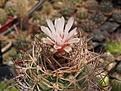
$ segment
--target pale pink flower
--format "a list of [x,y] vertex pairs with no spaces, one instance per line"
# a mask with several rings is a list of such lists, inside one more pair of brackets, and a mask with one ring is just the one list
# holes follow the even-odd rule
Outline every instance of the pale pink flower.
[[79,38],[75,38],[75,34],[77,34],[76,29],[78,28],[74,28],[74,29],[70,31],[71,28],[73,24],[74,20],[74,19],[72,16],[68,21],[67,23],[64,27],[65,21],[64,17],[59,18],[55,19],[54,25],[53,22],[49,19],[47,19],[47,21],[48,27],[42,26],[41,25],[41,30],[49,37],[45,38],[42,39],[44,43],[52,45],[54,49],[56,49],[58,51],[65,51],[69,53],[72,49],[70,45],[71,44],[79,42],[80,39]]

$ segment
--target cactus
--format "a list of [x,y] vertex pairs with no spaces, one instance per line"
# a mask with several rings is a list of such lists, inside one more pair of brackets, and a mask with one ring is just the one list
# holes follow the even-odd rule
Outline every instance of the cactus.
[[[91,65],[84,65],[86,61],[86,59],[84,63],[82,62],[83,60],[80,61],[78,58],[75,58],[76,55],[80,56],[82,54],[80,53],[78,54],[79,50],[78,52],[76,51],[79,47],[80,48],[79,45],[81,45],[82,44],[78,44],[78,47],[76,45],[74,50],[76,53],[77,54],[73,53],[73,52],[68,55],[68,58],[64,58],[58,54],[53,54],[50,46],[41,44],[41,46],[40,43],[41,43],[40,41],[36,41],[34,45],[34,46],[36,50],[33,51],[34,55],[33,57],[28,55],[32,53],[28,54],[20,54],[24,56],[27,55],[29,56],[31,61],[27,62],[26,61],[22,59],[20,60],[23,60],[23,64],[19,67],[22,67],[21,72],[26,76],[20,76],[21,80],[20,81],[18,77],[19,83],[26,85],[25,86],[25,87],[20,86],[24,89],[27,88],[29,89],[27,90],[38,91],[61,91],[59,90],[66,91],[92,91],[90,90],[94,91],[93,86],[93,85],[88,86],[87,83],[93,79],[94,78],[87,78],[88,76],[86,75],[91,75],[93,73],[90,73],[91,71],[95,74]],[[86,58],[90,57],[86,55],[92,55],[91,58],[95,56],[91,54],[83,54],[87,57]],[[69,62],[69,59],[72,59],[73,56],[75,60],[73,60]],[[88,50],[84,49],[82,50],[86,50],[82,52],[86,53],[85,52]],[[27,67],[27,65],[31,65],[31,67]],[[73,61],[78,63],[76,63],[72,64]],[[51,65],[49,62],[50,60],[52,63]],[[29,87],[27,87],[27,84],[29,84]],[[26,84],[22,82],[25,81],[26,83]],[[94,81],[93,83],[96,85],[96,84]],[[38,42],[39,44],[40,46],[38,46]],[[22,72],[26,71],[25,72],[25,73]],[[42,51],[41,49],[42,46]],[[94,87],[96,90],[95,86]],[[37,51],[38,49],[38,53]],[[81,59],[83,59],[82,57]],[[33,59],[33,63],[32,61]],[[23,69],[24,67],[24,71]],[[40,55],[42,56],[39,56]]]
[[100,4],[100,8],[102,12],[106,13],[110,13],[112,11],[113,7],[112,3],[110,2],[103,2]]
[[76,6],[80,6],[83,2],[83,0],[67,0],[72,3],[72,5]]
[[96,23],[101,23],[104,19],[104,15],[100,12],[96,12],[91,15],[91,19]]
[[118,79],[113,79],[110,81],[111,87],[111,91],[121,91],[121,80],[120,82],[121,77],[119,78],[118,76]]
[[120,55],[121,53],[120,49],[121,51],[121,34],[119,33],[114,33],[110,36],[110,40],[105,43],[105,47],[106,51],[107,51],[113,54],[114,55]]
[[[108,73],[111,79],[110,78],[110,82],[111,90],[109,91],[121,91],[121,64],[120,60],[116,60],[110,63],[112,64],[108,67],[110,67],[109,73]],[[111,65],[112,65],[112,66],[111,67]]]
[[0,24],[3,25],[7,20],[7,15],[4,9],[0,9]]
[[28,4],[27,0],[17,0],[15,6],[16,12],[19,17],[22,18],[26,17],[28,14],[28,9],[27,11]]
[[5,2],[5,0],[0,0],[0,7],[4,7],[3,6]]
[[13,1],[8,1],[5,5],[5,7],[4,8],[7,14],[13,16],[16,14],[15,6],[15,2]]
[[121,74],[121,62],[117,65],[116,70],[116,72],[119,74]]
[[117,21],[121,21],[121,10],[114,10],[113,15],[112,13],[112,18]]
[[19,26],[21,29],[22,30],[28,30],[29,29],[28,22],[28,17],[29,19],[28,12],[28,1],[26,0],[16,0],[15,8],[16,10],[16,14],[18,17],[19,22],[20,20]]
[[82,19],[87,19],[89,15],[87,9],[83,8],[81,8],[81,9],[77,11],[77,16],[76,14],[77,18]]
[[107,43],[105,45],[106,51],[110,52],[111,53],[116,55],[120,55],[121,53],[120,49],[121,51],[121,42],[117,41],[107,41]]
[[70,16],[74,13],[74,9],[71,7],[66,7],[65,9],[64,7],[60,13],[64,16]]
[[89,10],[93,10],[97,9],[98,5],[98,2],[95,0],[87,0],[85,3],[85,8],[87,8]]
[[[86,41],[81,38],[81,41],[77,42],[79,43],[72,44],[72,51],[68,53],[66,52],[59,51],[55,51],[51,45],[43,43],[42,38],[43,37],[40,37],[36,36],[34,41],[33,41],[31,46],[29,49],[31,50],[21,50],[19,49],[21,56],[21,65],[16,63],[19,60],[15,60],[15,65],[16,69],[17,67],[21,70],[19,70],[18,78],[16,78],[18,82],[18,83],[22,89],[26,89],[27,91],[31,90],[29,91],[96,91],[98,88],[98,82],[96,82],[96,79],[95,79],[98,72],[97,67],[99,59],[98,61],[98,59],[99,55],[95,53],[88,51]],[[26,59],[22,59],[27,56],[30,57]],[[72,26],[72,23],[68,23],[71,24]],[[54,23],[57,24],[57,23],[58,22]]]
[[42,14],[39,12],[35,11],[32,15],[32,17],[34,20],[39,19],[43,18],[42,17]]
[[[13,86],[10,86],[9,81],[10,80],[5,79],[4,80],[0,82],[0,91],[20,91],[20,90]],[[14,83],[15,83],[15,82],[14,81]],[[13,83],[12,82],[12,84],[13,84]]]
[[52,7],[50,3],[49,2],[45,2],[43,5],[43,9],[42,10],[47,14],[49,14],[53,12],[52,9]]
[[94,22],[90,20],[85,20],[87,21],[82,22],[81,27],[83,30],[84,31],[88,32],[93,31],[96,27],[95,28],[95,23]]
[[32,21],[33,27],[35,24],[35,26],[40,23],[41,20],[42,22],[42,17],[43,15],[39,12],[35,11],[32,15],[32,19],[33,17]]
[[32,4],[32,7],[35,2],[35,0],[28,0],[28,3],[30,7]]

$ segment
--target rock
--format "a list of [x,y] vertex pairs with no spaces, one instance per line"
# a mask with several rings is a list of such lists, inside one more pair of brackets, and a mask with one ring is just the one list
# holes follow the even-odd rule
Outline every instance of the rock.
[[114,54],[113,56],[110,52],[106,52],[101,56],[103,57],[105,61],[111,62],[115,60]]
[[94,41],[101,42],[104,40],[105,40],[105,36],[102,35],[102,34],[98,34],[94,36],[93,39]]
[[120,25],[118,23],[112,22],[106,22],[98,28],[102,31],[106,31],[110,33],[111,33],[117,29]]

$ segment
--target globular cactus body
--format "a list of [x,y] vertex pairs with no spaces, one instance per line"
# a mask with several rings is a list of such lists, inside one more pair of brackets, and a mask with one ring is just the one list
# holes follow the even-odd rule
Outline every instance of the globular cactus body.
[[121,74],[121,61],[116,68],[116,72],[120,74]]
[[70,7],[66,7],[65,9],[64,7],[60,13],[64,16],[70,16],[74,13],[74,9]]
[[85,3],[85,8],[90,9],[88,10],[93,10],[97,9],[98,3],[96,0],[87,0]]
[[93,31],[96,27],[95,28],[95,23],[94,22],[90,20],[87,20],[81,24],[81,28],[85,31],[88,32]]
[[0,7],[4,7],[3,6],[5,2],[5,0],[0,0]]
[[7,14],[13,16],[16,14],[15,5],[15,1],[8,1],[5,6],[4,8]]
[[77,18],[82,19],[87,19],[89,15],[87,9],[83,8],[81,8],[81,9],[77,11],[77,16],[76,14]]
[[[76,35],[78,33],[74,30],[70,31],[70,26],[72,26],[72,24],[73,18],[71,17],[67,23],[65,31],[61,32],[59,32],[60,30],[59,25],[61,28],[62,22],[64,25],[65,20],[62,16],[61,18],[56,19],[54,23],[52,22],[48,19],[47,22],[49,27],[53,32],[46,27],[42,26],[41,25],[41,30],[48,36],[53,36],[52,40],[50,44],[46,44],[45,41],[47,42],[48,37],[36,36],[35,41],[30,46],[29,50],[19,53],[21,56],[21,66],[20,64],[16,64],[19,60],[15,60],[15,65],[19,70],[19,75],[17,79],[19,83],[20,87],[24,89],[27,88],[27,91],[75,91],[97,91],[98,87],[97,85],[98,83],[95,78],[99,70],[97,70],[98,60],[99,55],[95,53],[88,51],[86,41]],[[65,35],[61,37],[61,34],[68,32],[72,39],[77,40],[77,41],[70,44],[66,45],[63,43],[67,43],[68,40],[64,42],[57,39],[55,42],[56,43],[52,42],[56,37],[60,36],[59,38],[63,39],[67,38],[69,38]],[[54,28],[58,30],[55,31],[58,32],[56,36],[56,33],[55,35]],[[60,42],[64,44],[65,45],[59,45],[59,47],[57,47]],[[53,43],[56,45],[51,45],[51,43]],[[67,27],[67,25],[69,27],[69,31]],[[50,33],[45,32],[46,30]],[[61,49],[56,49],[56,48],[60,48]],[[92,82],[93,84],[89,83]],[[24,48],[26,47],[21,47]],[[25,75],[20,75],[23,74]]]
[[4,9],[0,9],[0,24],[2,25],[6,22],[7,18],[7,15]]
[[94,12],[91,16],[91,19],[96,23],[101,23],[104,19],[104,15],[102,13],[98,12],[95,13]]
[[102,12],[106,13],[110,13],[112,11],[113,7],[112,3],[110,2],[103,2],[100,4],[100,8]]
[[28,1],[26,0],[17,0],[15,6],[16,12],[19,17],[22,18],[26,17],[28,15],[28,11],[27,6],[28,8]]

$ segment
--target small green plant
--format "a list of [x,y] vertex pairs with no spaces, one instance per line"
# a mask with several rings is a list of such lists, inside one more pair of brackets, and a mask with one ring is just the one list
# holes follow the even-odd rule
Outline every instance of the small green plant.
[[77,18],[82,19],[87,19],[89,15],[87,9],[83,8],[80,8],[77,12],[77,16],[76,14]]
[[46,14],[50,14],[52,11],[52,7],[50,3],[49,2],[45,2],[43,5],[43,10]]
[[118,66],[114,66],[117,67],[113,69],[115,69],[115,73],[112,74],[113,79],[110,80],[111,90],[112,91],[121,91],[121,62],[120,62],[116,65]]
[[10,50],[9,52],[9,56],[13,57],[17,55],[17,52],[14,50]]
[[35,2],[35,0],[28,0],[28,5],[30,6],[34,4]]
[[120,81],[121,76],[120,78],[119,76],[117,80],[116,78],[111,80],[110,82],[111,86],[111,91],[121,91],[121,79]]
[[41,20],[42,22],[42,19],[43,15],[39,12],[35,11],[32,15],[33,21],[32,21],[34,25],[36,25],[40,23]]
[[113,72],[110,73],[110,77],[114,78],[112,79],[110,79],[110,83],[111,89],[110,91],[121,91],[121,62],[120,61],[116,61],[116,63],[114,67],[112,69],[114,70],[110,70]]
[[121,21],[121,10],[120,9],[118,10],[114,10],[113,15],[112,13],[112,18],[117,21]]
[[102,12],[106,13],[110,13],[112,11],[113,7],[112,3],[110,2],[103,2],[100,4],[100,8]]
[[63,8],[61,12],[62,15],[65,16],[70,16],[74,13],[74,9],[71,7],[65,7],[67,8]]
[[32,17],[34,20],[41,19],[42,18],[42,14],[39,12],[35,11],[32,15]]
[[116,70],[116,72],[119,74],[121,74],[121,62],[117,65]]
[[22,18],[26,17],[28,15],[28,11],[27,6],[28,8],[28,4],[27,0],[17,0],[15,6],[16,12],[19,17]]
[[98,5],[98,2],[95,0],[87,0],[85,3],[85,8],[87,8],[89,10],[93,10],[97,9]]
[[83,2],[82,0],[67,0],[69,1],[73,4],[72,5],[76,6],[80,6]]
[[104,15],[100,12],[96,12],[91,15],[91,19],[96,23],[101,23],[104,19]]
[[8,1],[5,5],[5,7],[4,8],[7,14],[13,16],[16,14],[15,5],[15,3],[11,1]]
[[81,27],[83,30],[84,31],[89,32],[93,31],[96,27],[95,26],[95,22],[94,22],[91,20],[87,20],[83,22],[82,21]]
[[121,42],[117,41],[108,41],[105,46],[106,50],[107,51],[111,53],[116,55],[120,55],[121,53]]
[[[48,18],[47,22],[48,26],[49,27],[41,26],[40,25],[41,31],[47,35],[44,37],[40,36],[36,36],[31,48],[28,48],[31,50],[21,50],[19,49],[21,56],[22,54],[21,61],[22,59],[21,65],[16,64],[18,60],[14,60],[15,62],[16,69],[21,69],[18,71],[24,75],[18,74],[18,78],[16,78],[19,83],[18,83],[22,89],[28,88],[27,89],[27,91],[98,91],[99,87],[98,86],[97,77],[96,77],[99,70],[98,69],[98,59],[99,55],[95,53],[88,51],[86,41],[79,37],[75,28],[71,30],[72,25],[74,21],[74,17],[69,18],[66,25],[65,26],[65,21],[64,17],[60,17],[62,18],[57,18],[54,23],[50,20]],[[26,56],[30,57],[26,60],[25,58]]]
[[[5,81],[0,82],[0,91],[21,91],[19,90],[15,87],[10,85],[9,82],[9,80],[5,79],[3,80]],[[13,84],[13,83],[12,82],[12,84]]]
[[5,1],[6,0],[0,0],[0,7],[2,7],[4,5]]
[[1,8],[0,11],[0,24],[3,25],[7,20],[7,14],[4,9]]

